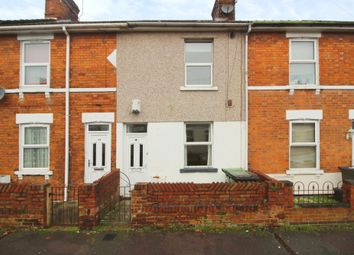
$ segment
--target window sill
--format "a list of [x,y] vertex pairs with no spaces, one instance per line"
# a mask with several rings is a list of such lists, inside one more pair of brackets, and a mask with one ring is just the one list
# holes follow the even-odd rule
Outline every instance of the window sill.
[[191,168],[186,168],[180,169],[180,173],[217,173],[218,171],[218,169],[217,168],[209,167],[194,167],[196,168],[189,167]]
[[218,87],[180,87],[180,91],[218,91]]
[[289,169],[291,170],[287,170],[286,173],[288,175],[322,175],[324,174],[324,170],[318,169]]
[[18,90],[18,91],[20,98],[22,98],[24,97],[24,93],[44,93],[46,97],[49,97],[49,94],[51,91],[50,87],[47,85],[39,85],[37,86],[21,86]]
[[290,87],[289,92],[290,95],[293,95],[295,92],[295,90],[315,90],[316,95],[320,94],[320,86],[315,84],[303,85],[292,85],[292,84],[288,87]]
[[28,176],[45,176],[45,180],[48,180],[49,178],[49,176],[53,175],[53,171],[47,170],[18,170],[20,171],[15,171],[15,176],[16,174],[21,181],[25,175]]

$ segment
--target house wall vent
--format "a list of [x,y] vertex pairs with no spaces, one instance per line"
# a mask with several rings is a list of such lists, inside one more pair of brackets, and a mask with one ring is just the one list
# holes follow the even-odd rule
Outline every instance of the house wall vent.
[[11,183],[11,179],[10,175],[0,175],[0,184],[7,184]]

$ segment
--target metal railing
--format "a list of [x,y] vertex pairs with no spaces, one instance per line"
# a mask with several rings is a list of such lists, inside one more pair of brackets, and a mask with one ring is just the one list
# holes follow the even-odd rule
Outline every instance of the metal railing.
[[78,187],[69,186],[67,190],[67,201],[64,200],[64,195],[65,187],[52,187],[50,195],[51,199],[51,221],[52,225],[59,226],[79,225],[79,191]]
[[307,184],[299,181],[294,183],[293,187],[294,201],[294,205],[302,207],[342,207],[347,205],[343,203],[342,186],[342,182],[338,182],[336,185],[328,180],[322,184],[315,181],[312,181]]

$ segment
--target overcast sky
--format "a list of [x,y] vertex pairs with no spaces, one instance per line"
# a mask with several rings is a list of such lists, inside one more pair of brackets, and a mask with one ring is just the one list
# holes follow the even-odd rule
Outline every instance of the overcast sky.
[[[82,0],[74,0],[83,12],[80,20],[84,21],[101,20],[182,20],[190,19],[197,20],[206,20],[211,19],[210,14],[215,0],[83,0],[83,9],[82,6]],[[236,18],[240,20],[298,20],[303,19],[310,20],[354,20],[354,0],[238,0]],[[24,19],[43,18],[44,12],[44,4],[45,0],[0,0],[0,20],[13,19]]]

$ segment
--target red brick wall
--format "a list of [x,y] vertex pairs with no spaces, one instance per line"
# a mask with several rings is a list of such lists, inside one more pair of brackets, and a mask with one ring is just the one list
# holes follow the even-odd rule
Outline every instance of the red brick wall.
[[0,184],[0,226],[15,226],[19,227],[40,226],[46,225],[47,209],[47,198],[49,189],[49,185],[34,185],[14,183],[10,184]]
[[[314,90],[296,90],[294,95],[289,95],[289,91],[249,91],[249,167],[267,173],[284,173],[289,167],[289,123],[286,119],[286,110],[300,110],[323,109],[323,119],[320,123],[320,167],[327,172],[337,172],[338,166],[351,165],[351,142],[345,139],[346,132],[352,126],[347,114],[349,109],[353,109],[354,101],[354,91],[342,90],[324,90],[317,96]],[[250,35],[249,46],[249,84],[256,86],[289,85],[289,40],[283,32],[258,32]],[[319,41],[319,49],[320,85],[354,85],[354,79],[352,75],[354,67],[354,35],[342,33],[323,33]]]
[[[266,86],[275,85],[289,85],[289,40],[284,32],[259,32],[253,33],[249,36],[249,84],[257,86],[266,85]],[[349,33],[322,33],[322,37],[318,39],[319,45],[319,73],[321,85],[349,85],[354,84],[354,80],[352,74],[354,71],[354,35]]]
[[354,35],[351,33],[344,34],[342,33],[323,33],[321,38],[319,39],[320,75],[320,84],[327,85],[354,85],[354,79],[352,74],[354,73]]
[[[154,184],[144,183],[136,184],[132,194],[132,225],[137,226],[151,225],[165,227],[175,225],[204,225],[220,227],[231,226],[234,224],[259,224],[276,225],[282,223],[318,223],[341,222],[354,222],[353,202],[350,208],[296,208],[293,204],[292,183],[280,182],[265,176],[261,176],[261,182],[227,183],[199,184]],[[350,196],[354,196],[354,190],[352,186],[350,189]]]
[[327,172],[334,172],[338,171],[338,167],[344,165],[350,165],[351,159],[351,142],[345,139],[346,133],[351,126],[351,122],[348,118],[348,111],[353,108],[354,102],[354,91],[322,91],[320,95],[315,95],[315,91],[295,91],[295,95],[289,95],[289,91],[251,91],[249,94],[249,168],[268,173],[284,173],[289,167],[289,122],[286,118],[286,110],[323,109],[323,119],[320,123],[320,167]]
[[0,41],[0,87],[8,89],[18,88],[19,84],[20,76],[19,77],[20,69],[20,43],[17,39],[17,35],[2,35]]
[[100,220],[103,215],[105,210],[110,206],[118,201],[120,194],[120,177],[119,170],[116,170],[103,177],[99,180],[92,184],[85,185],[81,185],[79,189],[79,204],[80,226],[83,228],[91,228],[99,224]]
[[249,55],[248,60],[249,80],[249,84],[258,86],[265,85],[287,85],[289,82],[289,43],[284,33],[277,33],[252,33],[249,37]]
[[[54,185],[63,185],[64,179],[65,113],[65,93],[51,93],[49,98],[45,98],[44,93],[29,94],[25,92],[24,99],[20,100],[18,94],[7,94],[4,99],[0,101],[0,128],[4,131],[0,133],[0,138],[4,145],[0,149],[0,154],[5,156],[0,158],[0,174],[11,174],[13,180],[18,180],[14,173],[19,168],[19,129],[15,122],[17,113],[53,113],[54,122],[51,126],[50,149],[50,167],[53,172],[50,182]],[[116,48],[116,35],[103,33],[89,34],[72,34],[70,79],[72,87],[92,87],[96,88],[109,87],[116,87],[116,70],[107,59],[108,55]],[[70,93],[70,133],[71,137],[70,144],[70,184],[79,184],[83,182],[84,170],[84,126],[82,120],[82,112],[116,112],[116,93],[111,92],[107,93]],[[15,35],[7,36],[2,35],[0,39],[0,87],[8,89],[19,89],[20,65],[20,43]],[[65,88],[65,82],[66,38],[64,34],[56,34],[51,43],[51,88]],[[116,128],[113,124],[112,129],[112,169],[115,169],[115,134]],[[25,176],[24,180],[34,183],[44,183],[44,177],[31,177]]]
[[104,33],[100,34],[79,34],[72,36],[71,49],[73,53],[71,60],[71,87],[116,87],[116,70],[112,64],[107,59],[107,58],[117,46],[116,41],[116,34],[109,34]]

